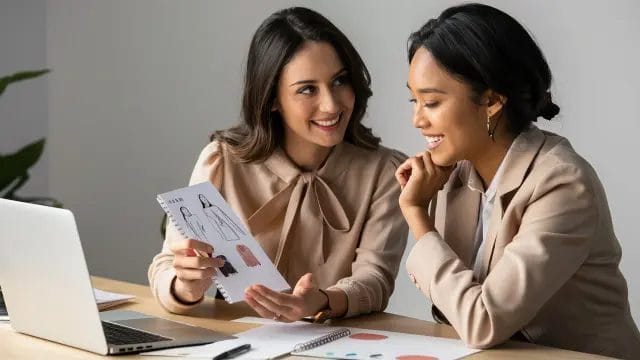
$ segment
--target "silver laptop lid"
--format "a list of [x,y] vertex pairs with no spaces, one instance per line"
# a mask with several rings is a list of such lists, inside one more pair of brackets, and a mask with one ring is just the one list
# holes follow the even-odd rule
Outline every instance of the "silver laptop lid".
[[66,210],[0,199],[0,283],[10,315],[11,326],[16,331],[105,355],[108,349],[102,328],[82,248],[73,214]]

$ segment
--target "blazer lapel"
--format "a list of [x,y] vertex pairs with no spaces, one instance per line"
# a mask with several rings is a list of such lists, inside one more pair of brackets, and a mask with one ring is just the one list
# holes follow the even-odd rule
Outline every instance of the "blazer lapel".
[[496,240],[503,216],[512,196],[509,196],[520,187],[527,175],[531,166],[541,147],[545,139],[543,132],[534,126],[519,135],[514,141],[504,159],[504,170],[497,186],[496,201],[490,219],[483,256],[483,273],[480,278],[485,278],[491,267],[499,258],[493,259]]

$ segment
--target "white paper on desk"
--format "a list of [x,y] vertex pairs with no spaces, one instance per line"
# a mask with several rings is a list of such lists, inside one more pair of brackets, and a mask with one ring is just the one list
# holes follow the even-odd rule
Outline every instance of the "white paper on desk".
[[210,344],[194,346],[182,347],[160,350],[148,352],[140,353],[140,355],[153,356],[182,357],[185,358],[203,358],[212,359],[213,357],[247,343],[248,342],[241,339],[230,339],[216,342]]
[[281,323],[275,324],[267,324],[257,328],[251,329],[241,333],[235,334],[239,339],[251,344],[251,350],[244,354],[233,359],[273,359],[290,353],[296,345],[313,340],[342,328],[304,322],[298,322],[286,324]]
[[391,359],[416,358],[444,360],[454,360],[475,353],[481,350],[467,348],[461,340],[409,334],[396,332],[373,330],[357,328],[350,328],[351,335],[303,352],[296,352],[295,356],[306,356],[335,359]]
[[238,345],[251,343],[251,350],[234,358],[234,360],[252,360],[273,359],[290,353],[297,344],[312,340],[329,333],[339,328],[303,322],[286,324],[281,323],[265,325],[236,334],[237,339],[227,340],[201,346],[194,346],[155,351],[142,353],[141,355],[169,356],[191,358],[211,358]]
[[129,301],[135,298],[133,295],[117,293],[109,292],[94,288],[93,290],[96,302],[98,306],[99,310],[104,310],[112,307]]
[[297,344],[308,341],[327,334],[338,328],[300,321],[286,324],[268,319],[253,317],[245,317],[232,321],[255,324],[263,324],[263,326],[245,331],[234,335],[238,338],[205,345],[194,346],[146,352],[140,355],[170,356],[192,358],[210,358],[239,345],[251,343],[251,350],[234,358],[234,360],[244,360],[273,359],[290,353]]

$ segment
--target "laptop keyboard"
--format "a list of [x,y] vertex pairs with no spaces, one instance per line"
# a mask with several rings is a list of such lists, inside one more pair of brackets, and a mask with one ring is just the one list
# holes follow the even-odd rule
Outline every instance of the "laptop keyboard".
[[102,321],[102,326],[108,343],[114,345],[136,344],[156,342],[172,340],[172,339],[147,332],[130,328],[120,325],[104,321]]
[[0,316],[7,316],[8,314],[4,300],[1,290],[0,293]]

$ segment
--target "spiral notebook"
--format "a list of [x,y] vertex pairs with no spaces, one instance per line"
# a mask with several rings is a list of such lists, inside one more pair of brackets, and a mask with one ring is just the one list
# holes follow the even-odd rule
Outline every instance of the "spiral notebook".
[[325,335],[303,342],[296,344],[291,352],[292,354],[304,352],[329,343],[333,341],[350,335],[351,331],[347,328],[339,328]]
[[282,291],[289,290],[290,286],[278,271],[261,247],[215,187],[209,181],[157,195],[157,200],[167,214],[170,224],[174,227],[186,238],[190,238],[206,242],[214,247],[213,256],[225,260],[225,265],[217,270],[215,280],[216,286],[227,302],[234,303],[244,301],[244,290],[251,285],[261,284],[275,291]]
[[315,324],[304,322],[296,322],[287,324],[281,323],[266,322],[263,326],[235,334],[239,339],[251,344],[251,350],[247,353],[240,356],[235,360],[254,359],[273,359],[288,354],[295,355],[332,342],[350,335],[350,331],[348,328],[327,326],[322,324]]

